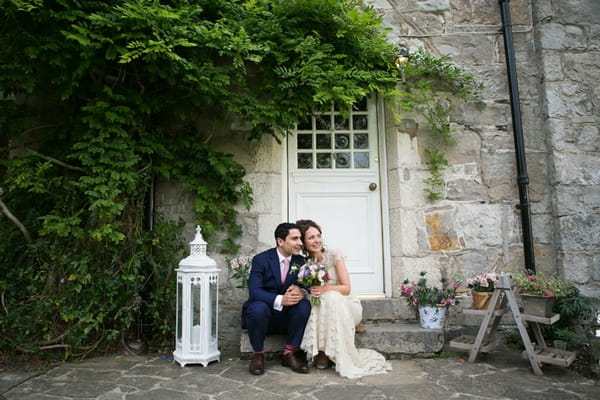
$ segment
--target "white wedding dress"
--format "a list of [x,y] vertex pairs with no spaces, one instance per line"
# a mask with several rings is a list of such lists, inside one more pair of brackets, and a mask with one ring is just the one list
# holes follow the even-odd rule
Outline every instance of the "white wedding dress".
[[[358,378],[369,375],[384,373],[391,369],[391,364],[387,362],[384,356],[374,350],[368,349],[357,349],[355,345],[355,328],[362,319],[362,306],[359,299],[351,295],[345,295],[333,290],[320,295],[320,305],[313,305],[310,317],[305,329],[301,348],[306,351],[310,360],[321,350],[335,363],[335,370],[342,376],[349,378]],[[337,277],[335,267],[335,262],[344,257],[340,251],[325,251],[323,262],[328,268],[330,279],[326,284],[337,285]]]

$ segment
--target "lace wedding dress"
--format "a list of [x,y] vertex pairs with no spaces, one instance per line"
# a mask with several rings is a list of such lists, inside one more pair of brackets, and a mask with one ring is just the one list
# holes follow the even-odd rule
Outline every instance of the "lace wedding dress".
[[[317,355],[319,350],[324,351],[330,360],[334,362],[336,371],[342,376],[349,378],[355,378],[382,373],[391,370],[391,364],[385,360],[384,356],[374,350],[368,349],[357,349],[355,345],[355,328],[360,322],[362,318],[362,306],[359,299],[351,295],[343,295],[336,291],[328,291],[320,295],[320,305],[313,305],[310,317],[305,329],[301,348],[305,350],[310,359]],[[328,271],[330,276],[329,285],[337,285],[337,278],[335,267],[335,262],[344,256],[338,251],[325,251],[323,263],[329,267]]]

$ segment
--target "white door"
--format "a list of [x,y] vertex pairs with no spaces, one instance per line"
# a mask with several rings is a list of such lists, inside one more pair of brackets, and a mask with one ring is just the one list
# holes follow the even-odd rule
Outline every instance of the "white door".
[[298,125],[294,135],[288,138],[289,206],[289,219],[293,221],[299,219],[312,219],[320,225],[323,231],[324,242],[327,247],[341,249],[345,255],[351,278],[352,294],[384,294],[383,277],[382,224],[379,170],[379,150],[375,102],[364,100],[354,104],[347,117],[342,116],[333,105],[329,112],[316,114]]

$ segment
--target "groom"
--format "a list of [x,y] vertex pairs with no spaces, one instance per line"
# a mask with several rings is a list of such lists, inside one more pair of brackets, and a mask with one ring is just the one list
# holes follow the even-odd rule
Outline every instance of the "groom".
[[299,348],[311,310],[310,302],[305,299],[305,291],[297,285],[297,271],[290,273],[292,265],[302,266],[306,260],[300,255],[302,244],[300,231],[297,225],[290,223],[281,223],[275,230],[276,247],[265,251],[253,257],[252,267],[249,279],[249,299],[244,303],[242,311],[242,328],[247,328],[249,339],[253,349],[253,354],[249,366],[250,373],[256,375],[264,374],[264,344],[265,336],[272,333],[278,333],[287,334],[286,344],[283,351],[282,364],[296,372],[303,373],[308,373],[308,366],[305,358],[299,355]]

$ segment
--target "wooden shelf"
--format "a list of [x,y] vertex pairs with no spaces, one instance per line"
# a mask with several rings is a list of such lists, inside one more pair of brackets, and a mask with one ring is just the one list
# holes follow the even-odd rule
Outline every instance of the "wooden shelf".
[[[483,309],[476,309],[467,308],[463,309],[463,314],[472,315],[483,316],[486,314],[487,310]],[[496,317],[497,316],[501,316],[507,313],[508,312],[508,308],[504,307],[493,312],[492,316]]]
[[[471,351],[474,345],[476,338],[475,336],[466,335],[462,335],[454,339],[449,342],[449,346],[456,349]],[[492,350],[497,346],[495,341],[490,342],[485,339],[481,347],[480,352],[486,353]]]
[[[554,314],[549,317],[542,317],[523,313],[515,299],[519,296],[513,291],[511,281],[505,276],[501,276],[499,283],[495,287],[491,301],[495,304],[498,300],[504,306],[498,310],[487,309],[485,310],[463,309],[463,313],[483,317],[476,337],[464,335],[450,341],[450,347],[469,351],[469,362],[474,362],[479,352],[487,352],[495,347],[496,342],[495,334],[502,316],[510,310],[513,316],[525,347],[524,356],[529,359],[533,372],[537,375],[543,375],[541,368],[544,363],[562,366],[569,366],[575,359],[575,353],[546,347],[544,339],[539,324],[552,325],[560,319],[560,314]],[[538,344],[534,346],[525,327],[525,321],[527,321],[533,333]]]
[[554,314],[550,317],[544,317],[527,314],[521,314],[521,316],[523,320],[533,322],[540,323],[548,325],[552,325],[560,319],[560,314]]
[[[574,352],[571,352],[548,347],[544,348],[535,347],[534,350],[535,356],[538,361],[544,363],[567,367],[574,361],[576,357]],[[527,351],[523,351],[522,355],[525,359],[528,357]]]

